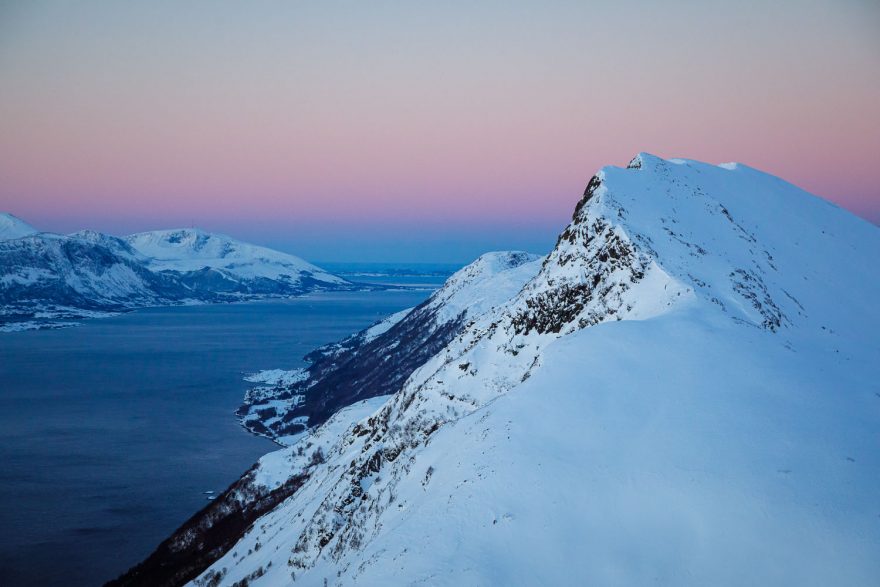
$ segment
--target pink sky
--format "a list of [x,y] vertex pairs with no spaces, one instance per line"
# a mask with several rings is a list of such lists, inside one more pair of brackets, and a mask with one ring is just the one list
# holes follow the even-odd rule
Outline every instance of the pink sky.
[[624,164],[639,151],[718,162],[740,161],[773,173],[876,222],[880,221],[880,195],[874,175],[880,146],[880,8],[870,1],[800,1],[720,3],[630,1],[599,9],[582,2],[518,3],[444,3],[443,7],[390,2],[349,5],[268,4],[160,3],[138,6],[112,2],[5,5],[0,21],[0,207],[48,230],[68,230],[88,226],[114,233],[187,224],[303,247],[295,234],[331,234],[371,225],[377,237],[420,227],[441,235],[445,229],[463,238],[490,226],[501,248],[529,229],[545,236],[562,228],[591,173],[605,164]]

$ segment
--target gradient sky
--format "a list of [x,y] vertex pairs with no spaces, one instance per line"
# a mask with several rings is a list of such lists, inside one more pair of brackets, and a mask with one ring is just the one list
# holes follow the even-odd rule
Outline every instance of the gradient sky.
[[119,235],[147,229],[193,225],[280,248],[317,261],[467,261],[487,249],[523,248],[539,252],[549,249],[593,172],[605,164],[623,165],[639,151],[718,162],[741,161],[783,178],[880,223],[880,2],[869,0],[534,2],[196,2],[0,1],[0,210],[10,211],[42,229],[65,232],[88,227]]

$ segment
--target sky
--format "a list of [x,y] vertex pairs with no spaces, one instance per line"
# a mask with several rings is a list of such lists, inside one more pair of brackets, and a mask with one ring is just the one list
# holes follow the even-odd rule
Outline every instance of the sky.
[[0,207],[47,231],[69,232],[87,227],[118,235],[150,229],[195,226],[288,251],[314,261],[467,262],[486,250],[513,249],[547,252],[568,220],[591,175],[603,165],[624,165],[640,151],[717,163],[739,161],[779,176],[880,224],[880,184],[876,177],[880,150],[880,3],[875,0],[668,1],[298,2],[154,2],[0,0]]

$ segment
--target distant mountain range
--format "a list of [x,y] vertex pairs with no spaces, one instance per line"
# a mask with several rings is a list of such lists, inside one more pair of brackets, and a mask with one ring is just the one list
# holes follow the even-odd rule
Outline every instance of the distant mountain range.
[[121,238],[89,230],[66,235],[39,231],[11,214],[0,214],[0,331],[69,325],[82,318],[102,316],[141,307],[176,304],[222,302],[272,296],[293,296],[317,290],[347,290],[357,286],[295,256],[196,229],[164,230],[140,233]]
[[459,272],[425,304],[312,354],[310,369],[257,376],[263,388],[250,392],[240,413],[247,428],[291,445],[269,454],[113,585],[649,585],[877,585],[880,574],[877,481],[880,476],[879,277],[880,229],[771,175],[737,164],[716,165],[640,154],[625,167],[605,167],[592,178],[550,255],[541,260],[516,253],[492,254]]

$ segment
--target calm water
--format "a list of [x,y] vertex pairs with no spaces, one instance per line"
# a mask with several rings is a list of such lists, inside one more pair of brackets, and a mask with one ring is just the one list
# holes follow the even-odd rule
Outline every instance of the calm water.
[[329,262],[318,264],[323,268],[356,282],[374,284],[382,284],[412,287],[436,287],[442,284],[453,273],[461,268],[462,264],[438,263],[413,263],[405,264],[383,263],[350,263]]
[[241,374],[262,369],[301,367],[301,357],[311,349],[361,329],[381,317],[423,301],[428,290],[324,294],[295,300],[229,305],[149,309],[114,318],[90,321],[79,327],[60,330],[0,334],[0,585],[95,585],[114,577],[146,556],[165,537],[207,502],[203,491],[224,489],[258,458],[276,446],[239,428],[233,414],[246,387]]

